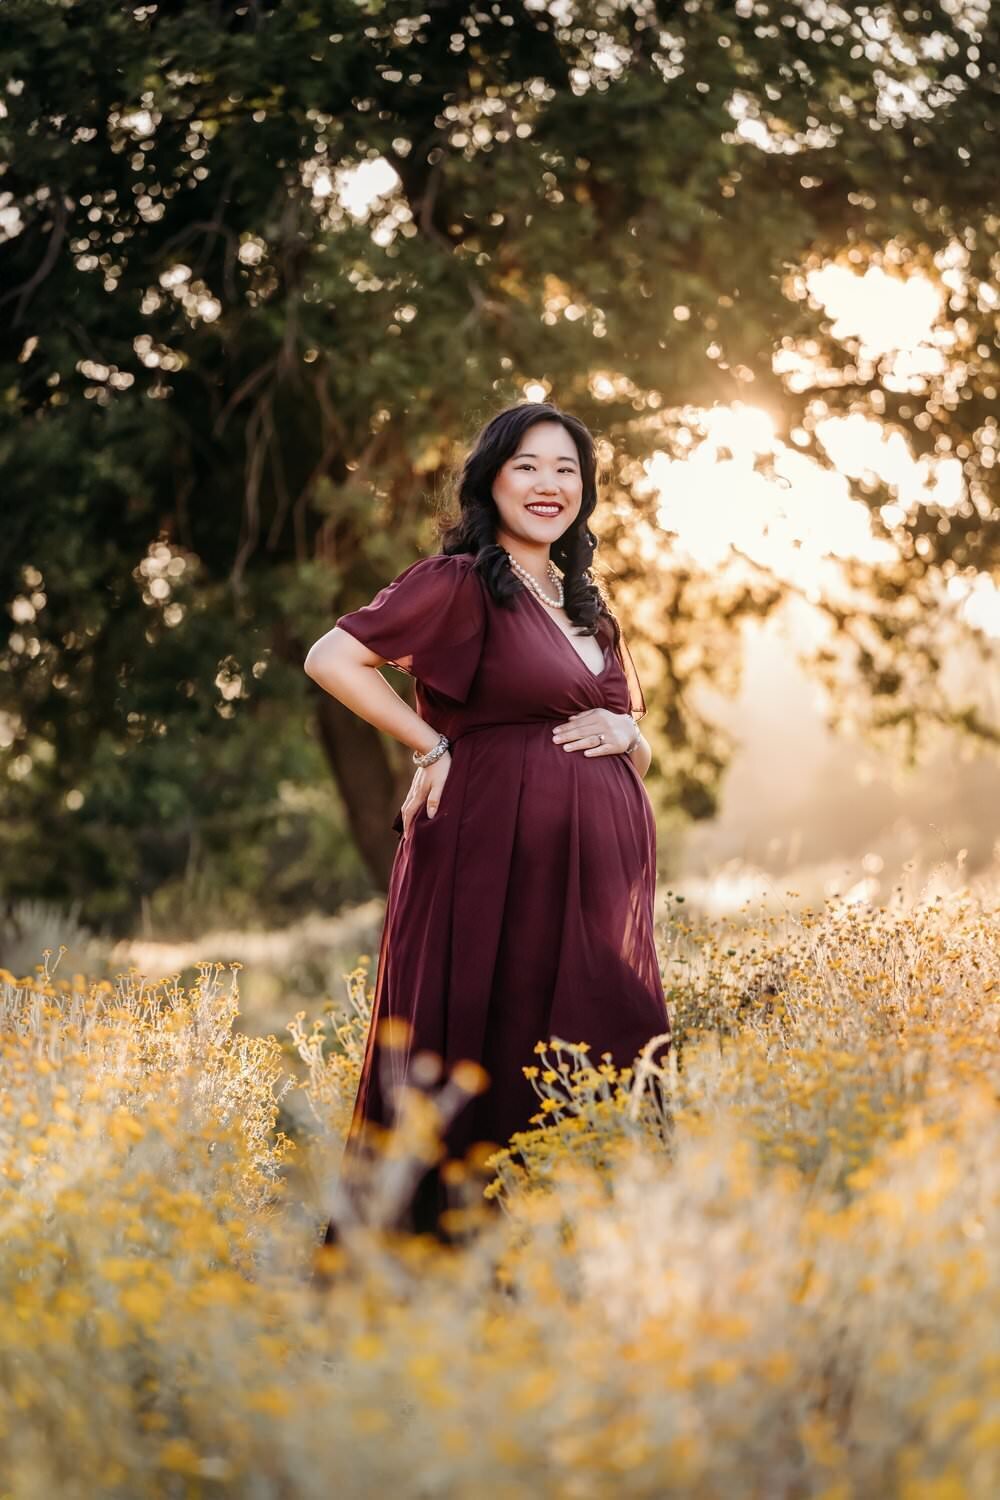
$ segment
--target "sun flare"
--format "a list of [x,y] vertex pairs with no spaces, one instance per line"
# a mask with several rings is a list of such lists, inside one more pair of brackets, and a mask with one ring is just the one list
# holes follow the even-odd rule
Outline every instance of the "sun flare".
[[[815,603],[834,582],[837,559],[852,558],[874,563],[891,561],[897,552],[892,539],[875,535],[868,506],[852,498],[848,482],[870,476],[893,486],[897,497],[881,508],[880,517],[890,532],[926,503],[954,510],[966,496],[962,464],[954,457],[916,459],[903,434],[860,412],[821,419],[815,431],[834,467],[827,469],[775,437],[774,423],[763,408],[739,404],[691,413],[691,442],[684,458],[660,452],[646,463],[646,473],[660,495],[658,522],[680,550],[702,568],[714,570],[739,553],[799,589]],[[835,320],[832,331],[839,337],[857,337],[868,356],[893,354],[893,378],[907,379],[926,372],[941,354],[930,342],[941,303],[940,291],[925,277],[894,278],[875,266],[862,275],[833,264],[809,275],[809,288]],[[1000,638],[1000,590],[988,574],[951,578],[945,593],[968,625]],[[779,351],[774,362],[788,376],[807,371],[808,361],[798,352]],[[773,479],[754,467],[763,454],[772,458]]]

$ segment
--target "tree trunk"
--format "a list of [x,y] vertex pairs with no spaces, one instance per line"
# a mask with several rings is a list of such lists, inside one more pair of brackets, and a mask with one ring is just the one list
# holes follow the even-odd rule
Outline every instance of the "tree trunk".
[[399,836],[391,827],[414,772],[402,760],[396,764],[383,735],[331,695],[321,691],[317,703],[316,718],[320,739],[343,802],[349,826],[359,852],[379,890],[386,891]]

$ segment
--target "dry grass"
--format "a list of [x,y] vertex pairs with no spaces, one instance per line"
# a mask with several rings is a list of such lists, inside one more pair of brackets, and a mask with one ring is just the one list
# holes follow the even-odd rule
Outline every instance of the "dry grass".
[[[317,1248],[367,1028],[368,964],[347,977],[356,1004],[335,1018],[292,1021],[312,1135],[294,1144],[276,1130],[285,1079],[280,1042],[235,1031],[236,979],[207,964],[192,991],[130,975],[112,987],[0,974],[4,1089],[0,1112],[0,1463],[4,1492],[19,1497],[294,1497],[363,1496],[716,1497],[720,1500],[991,1499],[1000,1491],[1000,945],[997,903],[959,894],[904,910],[837,908],[697,929],[675,918],[664,933],[663,961],[678,1040],[666,1069],[618,1073],[565,1038],[539,1045],[537,1124],[492,1161],[489,1194],[503,1212],[481,1214],[474,1171],[455,1168],[456,1224],[467,1223],[468,1243],[449,1249],[353,1223],[335,1251]],[[429,1095],[413,1095],[410,1135],[392,1138],[380,1163],[380,1213],[405,1186],[407,1159],[427,1149]]]

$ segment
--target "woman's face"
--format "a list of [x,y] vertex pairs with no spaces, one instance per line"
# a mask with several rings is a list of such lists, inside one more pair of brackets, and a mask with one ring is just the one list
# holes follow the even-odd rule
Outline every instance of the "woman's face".
[[583,487],[581,468],[574,441],[559,421],[543,420],[534,424],[523,433],[515,453],[501,466],[493,480],[492,492],[499,514],[496,543],[505,547],[512,540],[545,547],[555,542],[577,517],[582,503]]

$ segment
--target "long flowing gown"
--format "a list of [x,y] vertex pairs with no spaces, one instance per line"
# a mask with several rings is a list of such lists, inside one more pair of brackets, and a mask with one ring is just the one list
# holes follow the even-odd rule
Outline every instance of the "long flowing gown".
[[[671,1029],[654,944],[655,826],[649,796],[629,755],[570,752],[552,740],[552,725],[593,706],[642,715],[645,699],[627,646],[602,616],[603,668],[594,673],[543,604],[523,586],[510,606],[496,604],[468,554],[428,556],[408,566],[366,606],[338,618],[337,625],[415,679],[416,706],[422,718],[451,741],[451,764],[434,817],[421,806],[405,834],[400,814],[392,827],[401,836],[392,867],[379,950],[371,1026],[346,1150],[366,1121],[391,1122],[393,1089],[405,1078],[411,1057],[425,1049],[442,1058],[446,1069],[465,1058],[484,1067],[491,1083],[459,1112],[444,1137],[450,1154],[460,1157],[474,1141],[504,1144],[539,1110],[539,1099],[521,1068],[539,1061],[534,1045],[551,1037],[590,1044],[589,1058],[595,1065],[606,1051],[617,1067],[628,1066],[651,1037]],[[445,1203],[444,1186],[430,1173],[413,1227],[428,1227]],[[409,1045],[382,1047],[379,1024],[394,1017],[409,1023]]]

